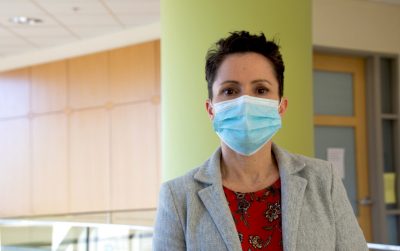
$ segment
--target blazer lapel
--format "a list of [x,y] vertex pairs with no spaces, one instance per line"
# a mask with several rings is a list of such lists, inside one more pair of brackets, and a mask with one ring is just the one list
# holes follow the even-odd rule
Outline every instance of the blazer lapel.
[[199,170],[194,177],[195,179],[209,185],[198,192],[198,194],[212,218],[225,243],[228,250],[233,251],[242,251],[241,245],[233,219],[227,202],[223,191],[220,170],[220,157],[221,153],[219,148],[213,155]]
[[242,251],[241,246],[233,219],[225,198],[219,198],[221,197],[219,189],[213,185],[212,185],[199,191],[198,193],[200,197],[212,218],[220,233],[229,251]]
[[307,182],[305,179],[293,175],[289,175],[285,178],[281,178],[282,186],[282,196],[281,200],[282,206],[282,222],[283,240],[284,250],[296,250],[297,236],[299,221],[300,213],[301,211],[304,193]]
[[307,180],[296,175],[297,172],[304,168],[305,164],[299,161],[292,155],[273,145],[273,151],[278,163],[281,180],[281,188],[282,220],[283,245],[285,251],[296,250],[297,236],[299,223],[299,219],[303,201],[305,189],[307,185]]

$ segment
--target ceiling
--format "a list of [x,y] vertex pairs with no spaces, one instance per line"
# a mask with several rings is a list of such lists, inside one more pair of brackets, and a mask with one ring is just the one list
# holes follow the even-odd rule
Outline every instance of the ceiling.
[[[65,45],[74,44],[87,41],[93,38],[128,31],[139,27],[138,33],[143,32],[144,26],[160,22],[160,0],[0,0],[0,71],[20,64],[15,62],[21,61],[20,56],[45,49],[54,48]],[[15,16],[23,16],[41,19],[41,23],[33,25],[23,25],[10,22],[10,19]],[[378,4],[387,4],[400,6],[400,0],[351,0],[354,1],[360,1]],[[25,58],[24,61],[30,61]]]
[[[0,0],[0,59],[12,55],[16,55],[44,48],[58,46],[91,38],[98,36],[120,32],[124,30],[154,23],[159,22],[160,18],[160,0]],[[12,23],[9,19],[15,16],[23,16],[41,19],[43,22],[33,25],[27,25]]]

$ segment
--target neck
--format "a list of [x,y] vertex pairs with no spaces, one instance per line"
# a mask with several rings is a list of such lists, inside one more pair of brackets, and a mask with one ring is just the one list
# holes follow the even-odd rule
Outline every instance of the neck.
[[241,192],[252,192],[257,191],[273,184],[279,177],[279,172],[277,166],[277,164],[272,152],[272,145],[270,141],[262,148],[253,155],[249,156],[240,155],[232,150],[224,144],[222,144],[221,149],[222,150],[221,165],[222,179],[223,185],[234,191]]

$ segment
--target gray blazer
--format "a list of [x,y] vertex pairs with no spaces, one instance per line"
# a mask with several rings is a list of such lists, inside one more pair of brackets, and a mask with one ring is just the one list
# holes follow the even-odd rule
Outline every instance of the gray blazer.
[[[356,219],[342,183],[328,162],[289,153],[273,144],[272,149],[278,163],[281,181],[281,193],[283,245],[285,251],[307,251],[316,250],[320,251],[339,250],[351,251],[368,250],[365,239]],[[235,225],[223,191],[220,168],[220,160],[221,152],[219,148],[203,165],[192,170],[183,176],[163,184],[161,188],[153,242],[153,249],[157,251],[166,250],[170,251],[191,250],[224,250],[237,251],[242,250]]]

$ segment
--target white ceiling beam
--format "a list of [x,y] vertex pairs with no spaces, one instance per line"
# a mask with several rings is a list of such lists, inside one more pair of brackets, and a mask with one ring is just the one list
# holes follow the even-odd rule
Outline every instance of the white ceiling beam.
[[37,50],[18,55],[7,56],[0,58],[0,72],[35,65],[79,56],[126,46],[153,40],[160,39],[160,22],[124,30],[113,34],[101,36],[64,45],[55,47]]

